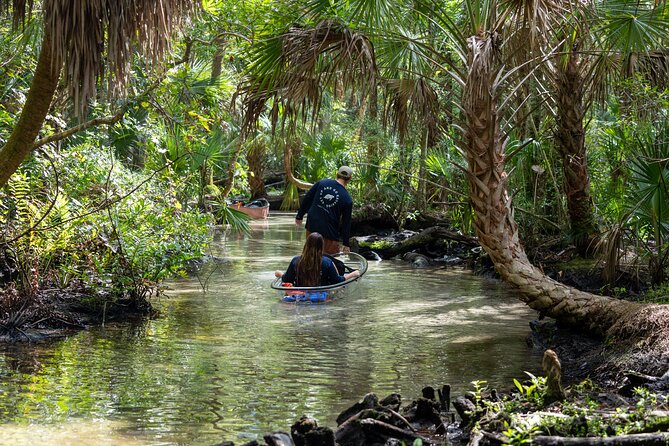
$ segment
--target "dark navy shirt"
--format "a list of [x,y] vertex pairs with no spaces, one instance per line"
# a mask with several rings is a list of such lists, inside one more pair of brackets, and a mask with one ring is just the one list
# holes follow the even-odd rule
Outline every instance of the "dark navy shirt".
[[[329,257],[323,255],[321,267],[321,281],[320,285],[330,285],[339,283],[345,281],[345,277],[339,274],[333,262]],[[295,286],[302,286],[297,283],[297,266],[301,257],[302,256],[296,256],[291,261],[287,271],[282,275],[282,282],[286,282],[291,283]]]
[[334,179],[324,179],[315,183],[306,194],[296,215],[296,219],[301,220],[306,213],[308,217],[305,227],[308,231],[320,233],[325,238],[336,241],[341,238],[343,245],[349,246],[352,206],[352,198],[344,187]]

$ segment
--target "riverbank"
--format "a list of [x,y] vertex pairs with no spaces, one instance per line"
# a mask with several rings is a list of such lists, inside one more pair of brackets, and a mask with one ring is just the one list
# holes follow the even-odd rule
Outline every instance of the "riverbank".
[[[650,374],[661,374],[669,369],[669,343],[664,340],[667,316],[666,305],[647,305],[667,303],[666,289],[652,290],[648,270],[633,253],[626,253],[625,260],[616,265],[615,276],[598,258],[584,259],[578,256],[575,248],[558,239],[539,240],[526,248],[527,255],[546,277],[572,288],[575,296],[580,291],[587,293],[572,301],[544,306],[548,314],[559,318],[563,328],[558,331],[553,327],[547,339],[561,339],[559,347],[551,346],[549,342],[540,342],[540,348],[557,348],[566,359],[575,378],[597,374],[599,381],[621,382],[623,371],[631,368]],[[489,256],[479,245],[477,239],[452,230],[445,219],[427,214],[411,222],[410,229],[399,231],[389,228],[374,235],[359,235],[352,238],[351,247],[370,259],[400,259],[418,269],[461,267],[469,269],[485,277],[499,277]],[[597,296],[613,296],[601,299],[616,307],[618,298],[621,307],[629,309],[629,314],[599,327],[595,319],[607,320],[607,310],[593,311],[591,324],[578,316],[588,308],[597,308]],[[355,223],[357,227],[367,227],[366,218],[375,223],[379,221],[378,210],[371,207]],[[536,331],[547,331],[545,324],[537,324]],[[567,325],[570,320],[582,320],[580,324]],[[536,300],[531,308],[543,308]],[[596,338],[597,334],[608,337],[606,341]],[[561,294],[567,301],[568,290]],[[547,301],[560,297],[546,296]],[[552,280],[545,280],[550,289]],[[536,294],[533,299],[541,300]]]
[[0,312],[3,316],[0,320],[0,342],[35,342],[64,337],[92,326],[102,326],[113,321],[128,321],[151,316],[156,314],[147,294],[139,296],[130,295],[120,298],[94,291],[82,284],[72,284],[64,289],[41,289],[27,296],[18,292],[12,285],[0,290]]
[[[669,439],[669,401],[667,397],[668,386],[662,389],[648,384],[623,387],[616,392],[605,391],[590,379],[583,380],[566,387],[562,385],[560,373],[561,364],[555,352],[547,349],[543,363],[546,376],[535,376],[530,373],[525,381],[515,380],[512,388],[501,390],[490,388],[485,381],[475,381],[468,393],[451,398],[450,385],[423,388],[421,397],[406,404],[400,394],[394,393],[382,398],[371,392],[339,414],[336,427],[320,426],[315,418],[304,416],[291,425],[289,431],[278,431],[264,435],[264,442],[250,441],[243,446],[336,446],[399,445],[447,445],[492,446],[529,444],[545,446],[568,445],[578,446],[599,445],[604,446],[627,445],[665,445]],[[234,446],[235,442],[225,441],[216,446]]]

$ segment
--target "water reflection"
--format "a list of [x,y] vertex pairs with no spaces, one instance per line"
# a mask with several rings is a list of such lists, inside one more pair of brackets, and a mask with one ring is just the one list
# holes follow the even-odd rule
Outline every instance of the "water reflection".
[[12,431],[12,444],[27,443],[36,423],[47,437],[59,432],[81,444],[99,444],[103,437],[116,444],[210,444],[226,439],[246,441],[273,430],[284,430],[303,413],[332,426],[338,413],[370,390],[384,396],[397,390],[407,399],[416,397],[424,385],[453,384],[455,396],[470,388],[470,380],[487,379],[492,386],[510,385],[513,377],[523,377],[523,370],[535,371],[539,360],[529,352],[523,341],[533,314],[496,282],[448,269],[416,270],[399,261],[374,262],[355,292],[327,305],[298,305],[281,303],[269,288],[274,269],[284,269],[291,257],[300,251],[305,233],[294,227],[292,215],[272,216],[267,224],[253,225],[249,234],[219,232],[210,254],[221,260],[209,262],[191,279],[173,281],[168,297],[156,302],[162,317],[133,324],[118,324],[89,330],[49,345],[5,346],[0,359],[0,429]]

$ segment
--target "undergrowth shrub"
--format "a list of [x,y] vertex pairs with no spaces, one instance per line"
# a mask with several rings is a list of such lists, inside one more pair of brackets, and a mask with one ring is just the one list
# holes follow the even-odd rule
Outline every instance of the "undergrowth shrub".
[[[14,289],[13,293],[3,293],[0,297],[20,295],[26,301],[60,290],[62,294],[77,295],[80,302],[94,309],[120,300],[139,307],[148,305],[146,298],[159,292],[160,281],[176,274],[183,274],[189,261],[201,257],[209,241],[210,217],[201,213],[195,208],[188,208],[177,199],[177,188],[167,172],[136,173],[129,170],[115,160],[111,152],[88,145],[78,145],[60,153],[54,152],[35,157],[13,177],[0,196],[0,223],[3,229],[0,265],[4,290]],[[0,318],[9,316],[12,311],[2,311]],[[0,300],[0,308],[4,310],[4,300]],[[29,304],[20,306],[25,312]]]

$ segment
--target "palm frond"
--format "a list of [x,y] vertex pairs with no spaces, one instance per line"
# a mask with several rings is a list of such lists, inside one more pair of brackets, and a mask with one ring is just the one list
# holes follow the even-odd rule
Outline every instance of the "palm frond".
[[387,29],[389,24],[394,24],[401,23],[401,10],[402,2],[397,0],[347,0],[348,10],[347,14],[353,22],[362,23],[369,27],[379,29]]
[[424,128],[430,129],[434,134],[438,125],[439,103],[437,94],[430,84],[423,78],[407,79],[391,80],[386,82],[388,92],[390,115],[394,126],[400,137],[400,142],[403,142],[406,135],[408,134],[410,117],[414,116]]
[[608,48],[616,49],[623,54],[635,53],[646,53],[656,49],[658,42],[666,41],[667,35],[669,35],[669,22],[666,17],[666,13],[660,3],[646,0],[631,2],[623,0],[610,0],[601,4],[600,12],[604,18],[593,31],[604,39]]
[[250,131],[256,124],[257,120],[264,110],[268,102],[273,101],[270,115],[274,127],[278,120],[280,108],[283,115],[284,122],[295,123],[298,117],[314,120],[320,108],[324,88],[339,85],[346,90],[355,85],[362,94],[375,85],[378,71],[373,46],[370,40],[365,36],[336,21],[323,21],[312,27],[293,27],[279,37],[271,38],[264,42],[255,54],[246,81],[240,86],[239,93],[243,98],[245,132]]
[[247,234],[250,232],[250,228],[249,224],[250,218],[247,214],[228,206],[224,204],[220,204],[215,210],[215,214],[218,222],[223,225],[229,225],[232,229],[239,230]]
[[45,26],[47,37],[52,43],[57,63],[65,62],[65,79],[70,88],[75,103],[81,112],[87,99],[94,95],[97,80],[105,76],[110,84],[110,93],[120,93],[128,82],[130,62],[136,50],[148,57],[151,65],[157,65],[158,58],[167,51],[174,31],[194,8],[197,3],[189,0],[95,0],[76,2],[69,0],[45,0]]

